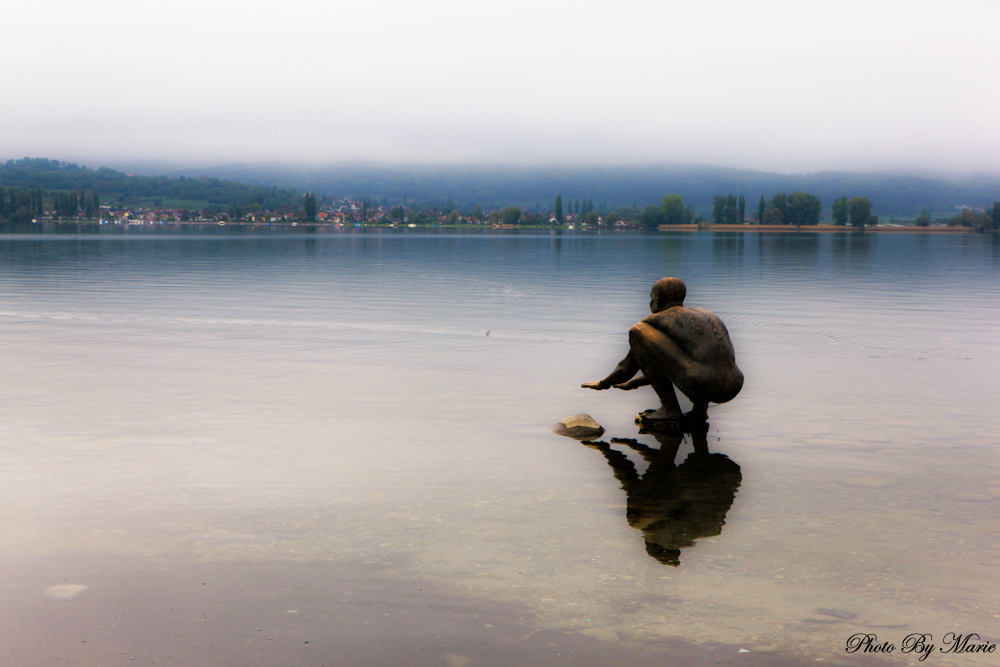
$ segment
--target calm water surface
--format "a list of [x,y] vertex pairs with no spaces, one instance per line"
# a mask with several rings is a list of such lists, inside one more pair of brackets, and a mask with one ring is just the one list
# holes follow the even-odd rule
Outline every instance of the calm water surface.
[[[1000,246],[996,236],[663,234],[657,235],[327,233],[0,237],[0,587],[0,648],[18,664],[147,664],[288,665],[404,664],[665,664],[771,664],[822,659],[874,665],[875,656],[845,655],[845,639],[859,631],[898,644],[908,633],[974,633],[1000,642],[1000,415]],[[665,478],[650,436],[637,434],[633,416],[656,403],[652,390],[588,392],[578,384],[603,377],[626,352],[626,328],[648,313],[648,287],[667,274],[688,282],[688,304],[714,310],[727,322],[747,382],[736,401],[710,409],[709,447],[721,467],[699,470],[685,441]],[[584,411],[606,426],[605,445],[589,446],[552,434],[548,425]],[[994,655],[934,656],[940,664],[996,664]]]

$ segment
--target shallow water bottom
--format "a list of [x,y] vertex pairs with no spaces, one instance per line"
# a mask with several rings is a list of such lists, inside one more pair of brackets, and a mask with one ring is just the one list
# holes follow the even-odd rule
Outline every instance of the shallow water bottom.
[[[363,665],[464,666],[506,664],[532,666],[673,665],[769,665],[793,667],[816,662],[765,646],[749,648],[721,643],[700,643],[668,638],[640,642],[605,625],[582,628],[538,628],[534,612],[525,605],[496,603],[454,595],[431,582],[409,578],[405,558],[376,564],[312,562],[206,563],[135,557],[125,558],[92,554],[26,561],[3,559],[6,610],[17,610],[16,617],[6,619],[0,632],[0,648],[12,664],[150,665],[339,666]],[[833,658],[829,664],[886,664],[876,658],[850,656]]]
[[[642,532],[625,520],[628,499],[599,450],[547,432],[526,432],[506,445],[507,463],[486,456],[476,466],[482,489],[441,475],[429,486],[360,479],[329,489],[305,485],[249,496],[247,484],[227,484],[223,475],[162,485],[155,503],[94,493],[136,467],[118,466],[129,447],[97,448],[94,471],[83,471],[89,502],[77,497],[70,478],[57,478],[65,496],[47,511],[40,502],[18,508],[16,489],[44,476],[45,468],[32,466],[23,479],[7,470],[9,504],[5,513],[3,641],[30,665],[69,659],[77,664],[112,664],[123,655],[155,664],[341,665],[362,664],[650,664],[693,665],[765,656],[759,664],[846,663],[856,659],[907,662],[906,656],[845,655],[845,642],[853,633],[870,632],[896,643],[911,632],[975,632],[997,643],[996,572],[1000,564],[993,511],[1000,493],[975,450],[912,450],[906,470],[875,465],[885,444],[817,445],[791,456],[795,444],[721,436],[733,426],[721,418],[709,446],[741,463],[743,477],[721,534],[701,536],[680,554],[680,567],[665,566],[647,555]],[[229,470],[238,458],[217,452],[203,443],[199,463],[212,470]],[[993,656],[935,656],[936,664],[989,665]],[[944,467],[968,470],[964,478],[940,472]],[[559,460],[562,467],[548,471],[537,462]],[[685,442],[678,463],[691,452]]]

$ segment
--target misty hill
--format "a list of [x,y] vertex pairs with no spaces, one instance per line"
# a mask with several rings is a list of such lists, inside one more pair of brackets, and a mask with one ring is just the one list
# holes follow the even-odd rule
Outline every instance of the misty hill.
[[461,209],[479,205],[487,210],[515,204],[529,210],[550,210],[556,194],[562,194],[563,200],[592,199],[597,208],[658,203],[666,193],[682,194],[688,204],[710,208],[714,196],[722,194],[745,194],[749,209],[754,209],[761,194],[769,199],[774,193],[802,190],[819,196],[829,217],[829,205],[838,197],[866,196],[872,201],[874,214],[914,216],[924,207],[937,214],[953,214],[958,206],[985,207],[1000,199],[1000,178],[983,178],[961,182],[917,176],[829,172],[791,175],[705,166],[648,166],[626,167],[571,166],[459,166],[348,164],[320,167],[311,167],[276,164],[239,164],[207,168],[170,170],[177,175],[205,174],[258,185],[273,185],[339,197],[364,198],[391,203],[435,202],[443,204],[450,199]]
[[269,210],[284,208],[296,210],[301,206],[301,195],[291,189],[257,184],[253,185],[201,175],[172,177],[163,175],[133,175],[105,167],[94,169],[68,162],[43,158],[24,158],[0,164],[0,186],[31,189],[40,188],[46,191],[82,191],[88,193],[97,190],[101,195],[101,202],[109,204],[151,205],[154,200],[165,206],[180,205],[227,207],[234,206],[266,205]]
[[934,214],[954,214],[957,206],[986,207],[1000,199],[1000,178],[990,177],[960,181],[915,176],[830,172],[792,175],[704,166],[647,166],[625,167],[572,166],[499,166],[346,164],[318,167],[271,164],[240,164],[197,168],[135,163],[127,168],[133,175],[105,167],[95,169],[44,158],[27,158],[0,163],[0,186],[84,191],[99,190],[105,203],[148,203],[156,199],[222,207],[261,205],[271,210],[300,208],[302,192],[396,204],[405,202],[470,209],[477,205],[487,210],[516,205],[531,211],[549,211],[557,193],[566,201],[589,198],[599,210],[624,205],[644,206],[657,203],[668,193],[681,194],[689,205],[698,206],[708,216],[714,195],[745,194],[748,211],[755,210],[760,194],[769,199],[775,193],[802,190],[820,197],[827,218],[831,204],[837,197],[867,196],[872,202],[875,215],[913,217],[924,207]]

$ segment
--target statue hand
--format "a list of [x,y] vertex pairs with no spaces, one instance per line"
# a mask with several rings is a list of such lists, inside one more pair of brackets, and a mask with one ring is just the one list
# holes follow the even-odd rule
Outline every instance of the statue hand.
[[637,387],[631,380],[627,382],[613,385],[613,387],[622,390],[631,390]]
[[601,380],[596,382],[589,382],[581,384],[581,387],[591,389],[598,390],[602,390],[608,388],[605,386],[603,386]]

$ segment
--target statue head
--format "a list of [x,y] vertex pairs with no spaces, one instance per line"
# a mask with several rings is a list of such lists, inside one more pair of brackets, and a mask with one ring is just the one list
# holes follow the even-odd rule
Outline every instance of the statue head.
[[677,278],[671,277],[659,279],[653,286],[650,295],[650,306],[651,312],[656,313],[666,309],[672,306],[682,305],[686,294],[686,287],[683,281]]

